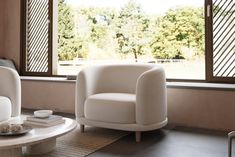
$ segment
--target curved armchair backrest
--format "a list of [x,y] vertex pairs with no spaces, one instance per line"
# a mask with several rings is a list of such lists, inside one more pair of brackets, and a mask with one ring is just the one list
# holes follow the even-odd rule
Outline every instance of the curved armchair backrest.
[[101,93],[135,93],[136,91],[136,85],[138,77],[143,73],[148,70],[152,68],[152,66],[151,65],[143,64],[127,64],[121,65],[123,64],[119,65],[107,65],[93,66],[88,68],[84,70],[85,77],[88,79],[93,79],[93,90],[92,94]]
[[82,70],[78,73],[76,85],[76,97],[75,101],[76,105],[76,116],[79,117],[83,117],[84,115],[84,105],[86,98],[90,96],[91,95],[101,93],[131,93],[135,94],[136,90],[136,86],[138,78],[141,74],[150,69],[154,66],[153,65],[147,64],[120,64],[116,65],[101,65],[91,66]]
[[3,67],[0,66],[0,96],[4,96],[7,97],[11,100],[12,106],[12,117],[19,116],[21,111],[21,87],[20,78],[18,74],[15,70],[9,68]]

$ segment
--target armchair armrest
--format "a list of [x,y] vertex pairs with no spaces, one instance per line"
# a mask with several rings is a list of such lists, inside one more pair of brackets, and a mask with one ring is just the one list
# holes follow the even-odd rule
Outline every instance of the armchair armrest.
[[152,124],[164,121],[166,119],[167,113],[167,109],[166,86],[166,82],[164,69],[161,67],[157,67],[145,72],[139,77],[137,81],[136,92],[136,120],[137,124],[145,125]]
[[76,95],[75,96],[75,109],[76,117],[81,118],[79,117],[84,117],[84,106],[85,100],[86,100],[88,96],[95,94],[96,88],[96,80],[97,70],[99,69],[93,69],[87,68],[82,70],[78,73],[75,90]]
[[1,67],[0,72],[0,95],[3,96],[7,97],[11,100],[12,108],[12,112],[11,116],[15,117],[20,115],[21,111],[21,83],[20,78],[16,70],[10,69],[11,68]]

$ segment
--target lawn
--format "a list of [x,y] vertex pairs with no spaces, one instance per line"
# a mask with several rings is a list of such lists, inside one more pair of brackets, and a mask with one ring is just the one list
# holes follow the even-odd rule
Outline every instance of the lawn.
[[[157,63],[163,66],[166,72],[166,77],[170,79],[194,79],[201,80],[205,79],[205,61],[203,60],[198,60],[188,61],[184,60],[184,61],[177,62],[173,62]],[[57,70],[58,75],[75,75],[83,68],[90,65],[99,64],[105,64],[124,63],[134,63],[133,61],[127,60],[118,61],[110,60],[101,60],[97,61],[93,60],[91,61],[73,61],[59,62],[58,71]],[[146,61],[141,61],[144,62]]]

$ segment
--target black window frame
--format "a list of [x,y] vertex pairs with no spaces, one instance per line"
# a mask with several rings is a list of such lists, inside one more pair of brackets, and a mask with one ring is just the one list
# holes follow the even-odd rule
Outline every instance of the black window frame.
[[205,19],[205,47],[206,53],[205,51],[206,74],[206,80],[207,82],[220,83],[235,83],[235,77],[214,77],[213,74],[213,0],[205,0],[205,15],[204,13]]
[[21,20],[21,45],[20,64],[20,75],[25,76],[52,76],[53,74],[53,65],[52,67],[53,61],[53,0],[48,0],[49,6],[49,10],[48,15],[49,19],[47,19],[51,22],[49,22],[48,33],[48,71],[46,72],[30,72],[26,71],[27,63],[26,64],[27,51],[26,53],[27,47],[26,49],[27,44],[26,42],[27,38],[26,33],[27,35],[27,27],[26,23],[27,17],[27,0],[21,0],[21,15],[22,13]]

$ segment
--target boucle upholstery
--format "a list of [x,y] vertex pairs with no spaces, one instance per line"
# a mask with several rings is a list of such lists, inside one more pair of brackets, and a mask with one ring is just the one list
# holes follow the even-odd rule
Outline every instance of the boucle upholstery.
[[76,90],[76,116],[77,120],[80,124],[108,128],[132,131],[146,131],[161,128],[167,124],[167,113],[166,90],[166,83],[164,69],[160,66],[153,64],[126,64],[122,65],[101,65],[88,67],[80,71],[77,77]]
[[[20,78],[16,70],[14,70],[10,68],[0,66],[0,97],[1,95],[0,104],[0,121],[3,120],[9,119],[11,117],[16,117],[20,115],[21,111],[21,87]],[[9,112],[9,111],[11,111],[10,115]]]
[[[92,120],[104,122],[117,123],[122,123],[126,124],[135,123],[135,96],[134,94],[122,93],[100,93],[102,94],[97,94],[89,96],[86,100],[85,104],[84,115],[85,113],[85,118]],[[109,112],[104,112],[104,111],[108,111]]]
[[11,116],[12,111],[12,107],[11,107],[12,105],[10,99],[6,97],[0,96],[0,122],[8,120]]

